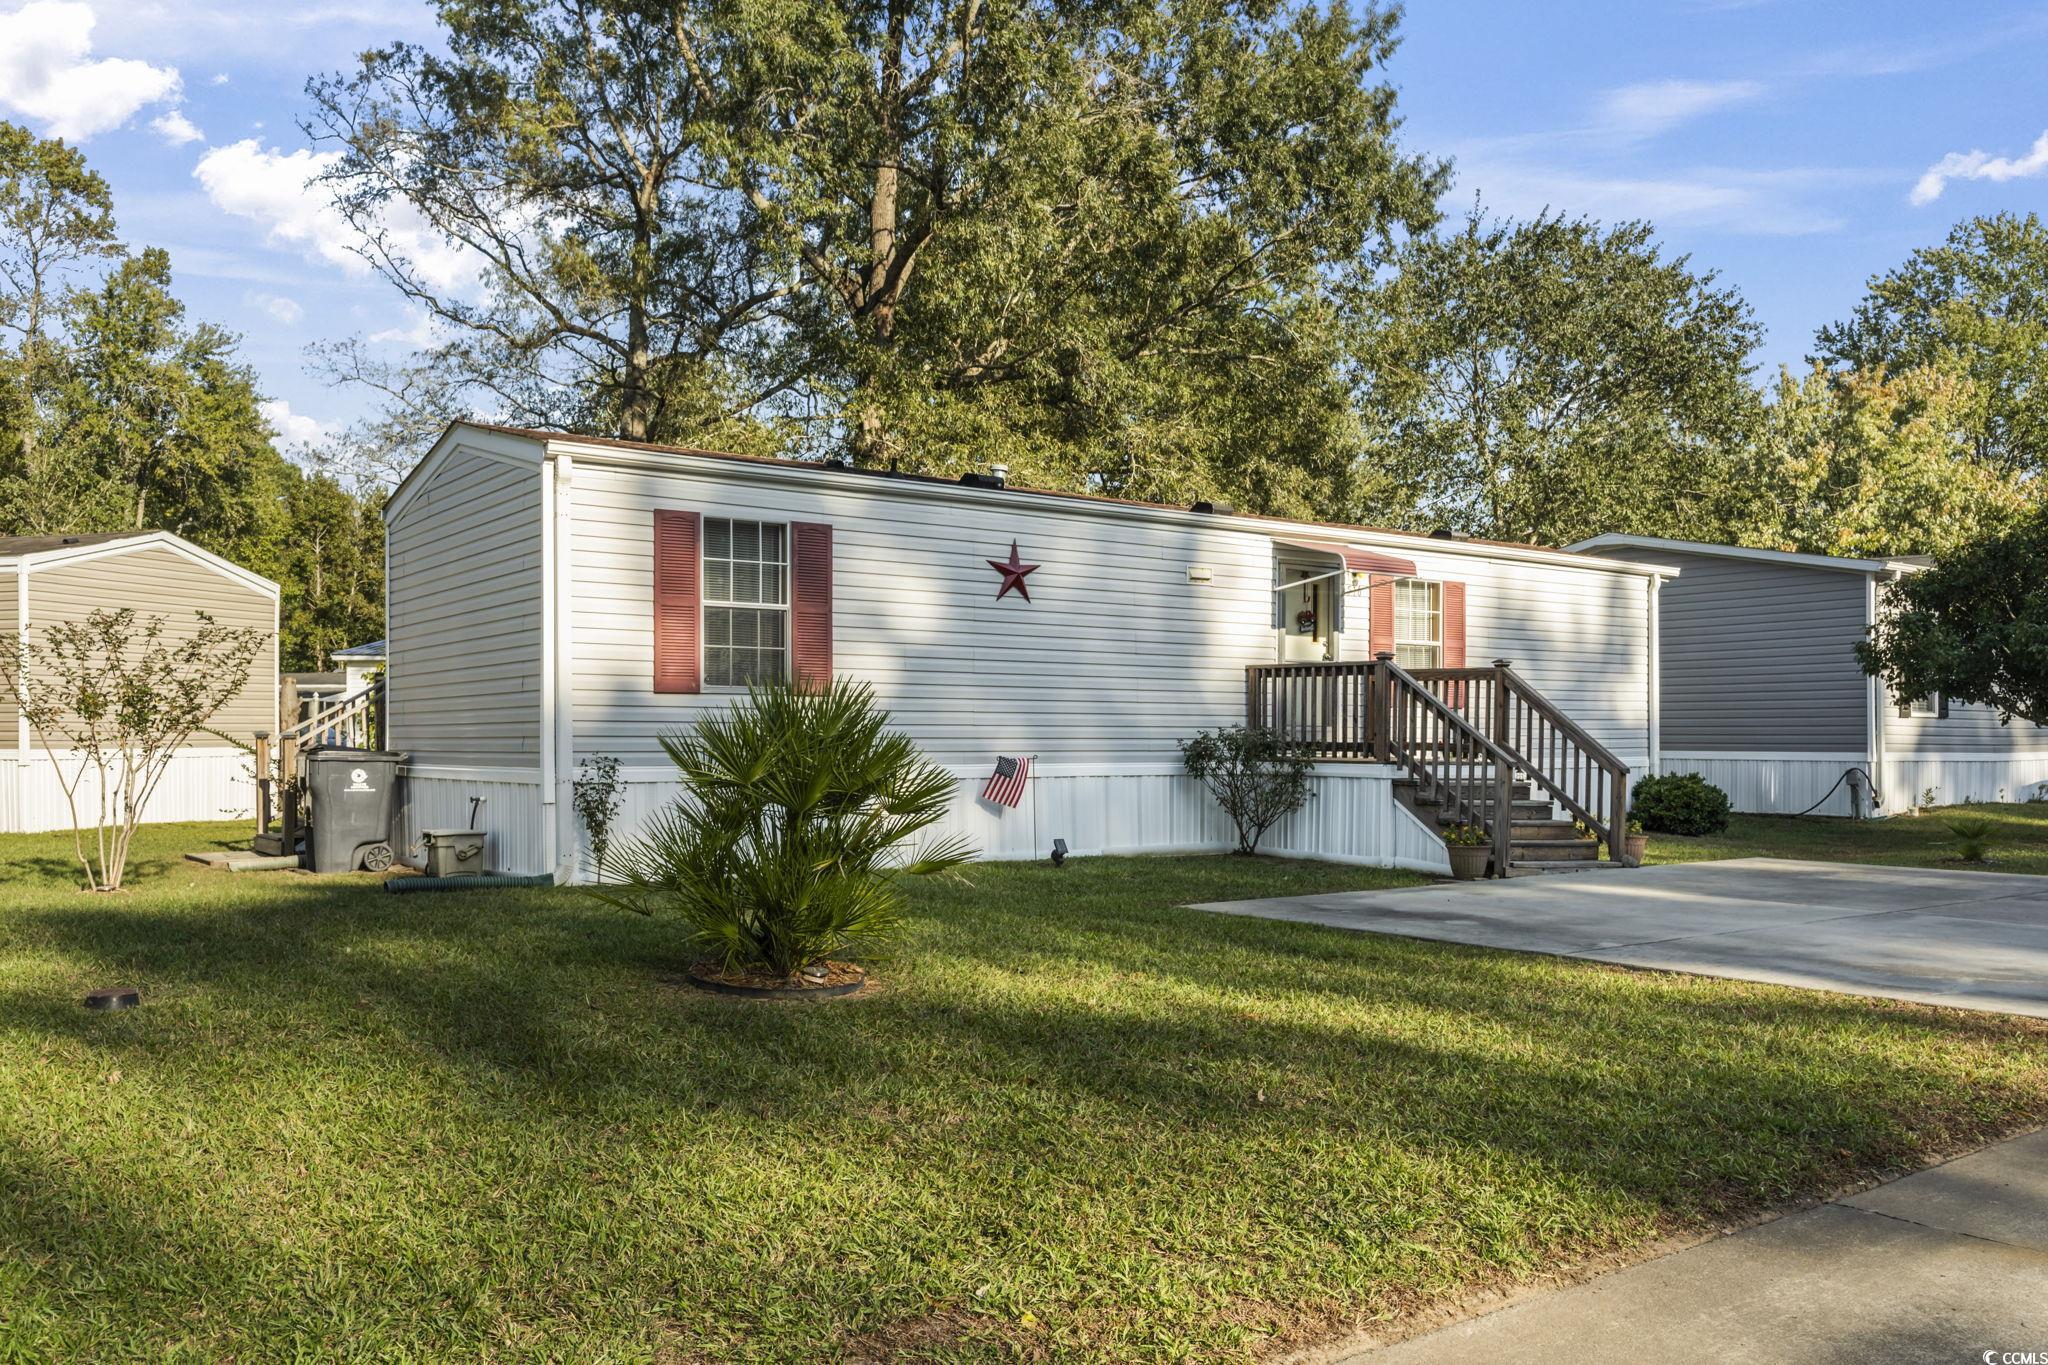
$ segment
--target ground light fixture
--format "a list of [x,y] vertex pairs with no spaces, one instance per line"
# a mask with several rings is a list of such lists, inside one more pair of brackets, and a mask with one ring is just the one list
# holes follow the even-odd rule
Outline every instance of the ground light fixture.
[[140,995],[138,989],[113,987],[94,990],[84,998],[83,1004],[88,1010],[103,1011],[124,1010],[139,1007]]
[[1068,844],[1063,838],[1056,838],[1053,843],[1051,854],[1051,861],[1055,867],[1062,867],[1068,856]]

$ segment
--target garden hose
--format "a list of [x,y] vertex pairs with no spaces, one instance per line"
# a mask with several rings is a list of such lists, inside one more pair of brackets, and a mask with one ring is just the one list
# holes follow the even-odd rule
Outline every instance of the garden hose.
[[1802,818],[1826,803],[1853,773],[1861,773],[1871,792],[1871,805],[1874,810],[1883,804],[1874,779],[1867,770],[1859,766],[1852,766],[1844,771],[1823,797],[1791,818]]

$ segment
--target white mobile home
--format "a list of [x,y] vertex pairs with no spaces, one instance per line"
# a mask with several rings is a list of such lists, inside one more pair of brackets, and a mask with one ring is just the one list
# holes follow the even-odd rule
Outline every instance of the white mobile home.
[[1944,805],[1971,800],[2019,799],[2048,779],[2048,730],[2024,722],[2002,725],[1995,709],[1932,697],[1898,700],[1863,672],[1853,652],[1877,620],[1888,585],[1925,567],[1926,560],[1847,558],[1608,534],[1574,547],[1677,571],[1661,598],[1662,772],[1696,772],[1728,792],[1737,810],[1776,813],[1852,814],[1850,770],[1868,774],[1880,814],[1901,812],[1927,798]]
[[[146,821],[210,820],[252,816],[256,802],[249,750],[256,732],[276,728],[278,585],[167,531],[0,538],[0,629],[29,635],[63,620],[81,620],[96,609],[134,608],[140,615],[161,617],[168,637],[190,636],[202,611],[221,625],[260,630],[270,637],[251,667],[247,683],[175,757],[144,811]],[[0,686],[0,831],[35,831],[70,827],[71,815],[52,757],[7,688]]]
[[[742,694],[749,678],[845,676],[870,682],[898,725],[961,780],[954,823],[992,857],[1040,857],[1057,837],[1079,853],[1228,849],[1228,823],[1182,771],[1176,741],[1257,712],[1339,760],[1317,765],[1317,801],[1268,837],[1273,851],[1438,869],[1446,857],[1433,828],[1396,798],[1395,783],[1435,782],[1452,802],[1476,769],[1440,770],[1435,759],[1513,739],[1508,709],[1482,715],[1481,698],[1517,691],[1522,740],[1543,729],[1546,757],[1520,766],[1537,802],[1579,802],[1604,821],[1614,807],[1611,768],[1643,769],[1656,751],[1653,598],[1666,570],[1576,553],[1240,516],[1221,506],[1169,507],[1015,489],[993,474],[953,481],[456,423],[396,492],[388,505],[388,743],[408,754],[408,830],[464,824],[476,797],[498,870],[575,876],[582,856],[569,788],[583,760],[609,754],[624,767],[629,826],[676,791],[657,738]],[[1411,697],[1412,723],[1381,733],[1361,721],[1382,652],[1405,679],[1438,674],[1445,702]],[[1014,810],[977,799],[998,755],[1032,758],[1027,798]]]

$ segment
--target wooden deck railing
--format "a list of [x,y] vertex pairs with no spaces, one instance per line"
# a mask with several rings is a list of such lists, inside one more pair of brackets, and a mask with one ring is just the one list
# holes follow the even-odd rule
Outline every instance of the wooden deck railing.
[[[382,676],[373,679],[365,688],[280,729],[274,747],[267,733],[257,735],[258,835],[269,835],[274,796],[284,849],[292,849],[297,836],[300,813],[299,757],[306,748],[317,746],[382,749],[386,733],[386,684]],[[300,708],[297,690],[288,681],[280,697],[280,714],[289,718]]]
[[1546,798],[1562,806],[1608,844],[1610,857],[1620,859],[1627,818],[1628,768],[1503,661],[1479,668],[1404,670],[1387,654],[1374,661],[1256,665],[1247,669],[1246,723],[1274,730],[1304,754],[1323,759],[1363,759],[1399,764],[1456,818],[1486,829],[1494,846],[1496,874],[1506,871],[1512,821],[1511,788],[1519,772]]

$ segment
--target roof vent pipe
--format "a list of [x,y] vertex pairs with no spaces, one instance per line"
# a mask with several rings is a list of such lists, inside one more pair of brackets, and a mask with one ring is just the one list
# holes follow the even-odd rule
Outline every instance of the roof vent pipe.
[[1006,463],[991,463],[990,472],[997,487],[1006,487],[1009,468]]

